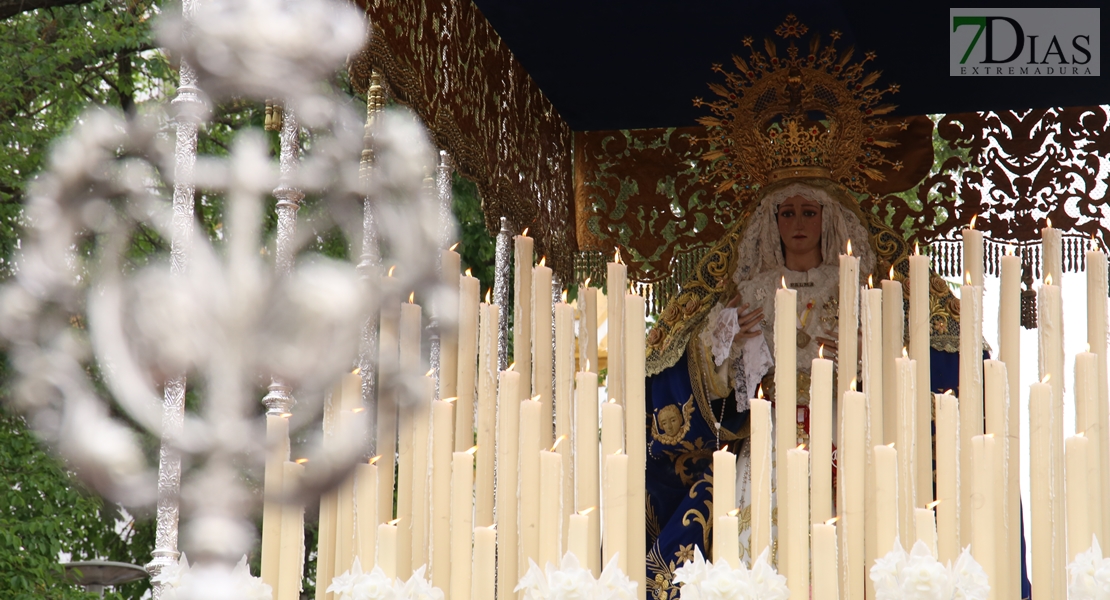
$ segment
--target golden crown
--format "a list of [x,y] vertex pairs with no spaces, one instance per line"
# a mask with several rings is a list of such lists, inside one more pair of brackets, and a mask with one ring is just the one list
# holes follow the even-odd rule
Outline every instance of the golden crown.
[[705,180],[716,183],[718,192],[730,191],[746,202],[761,186],[790,177],[820,177],[832,179],[855,191],[866,192],[866,180],[883,180],[882,168],[901,169],[900,162],[888,160],[880,149],[898,145],[886,136],[895,129],[906,129],[906,123],[892,123],[876,117],[890,113],[896,106],[879,103],[885,94],[898,92],[899,86],[873,87],[881,72],[865,70],[864,66],[876,56],[868,51],[860,62],[852,63],[853,48],[837,49],[840,32],[832,31],[830,44],[822,45],[819,35],[810,36],[808,53],[803,56],[792,38],[801,38],[809,29],[792,14],[774,32],[789,42],[783,57],[774,39],[765,40],[764,51],[755,50],[750,36],[742,41],[751,54],[747,60],[734,55],[733,62],[739,72],[728,72],[718,63],[712,69],[725,76],[725,84],[710,83],[709,88],[720,98],[711,101],[695,98],[694,105],[708,107],[715,116],[698,119],[707,129],[708,150],[702,156],[709,161]]

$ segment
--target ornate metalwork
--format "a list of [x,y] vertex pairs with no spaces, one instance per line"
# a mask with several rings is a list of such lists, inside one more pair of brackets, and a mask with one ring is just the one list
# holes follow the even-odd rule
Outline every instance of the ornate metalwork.
[[417,3],[401,0],[361,0],[357,2],[376,25],[367,47],[349,63],[352,82],[360,92],[367,85],[371,68],[382,71],[396,100],[414,109],[432,133],[436,146],[450,153],[460,174],[477,184],[490,234],[497,233],[503,216],[515,232],[530,226],[538,254],[548,256],[548,265],[568,280],[572,272],[572,254],[576,249],[570,203],[572,197],[571,130],[471,0],[432,0]]
[[500,306],[498,330],[498,370],[505,370],[508,365],[508,333],[509,329],[508,316],[513,309],[509,294],[509,282],[512,278],[510,261],[511,245],[511,235],[507,218],[502,217],[500,230],[497,235],[496,242],[494,293],[494,303]]

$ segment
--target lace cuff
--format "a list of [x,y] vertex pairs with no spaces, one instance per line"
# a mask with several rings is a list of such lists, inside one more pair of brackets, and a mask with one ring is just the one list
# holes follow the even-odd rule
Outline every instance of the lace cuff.
[[737,312],[737,308],[724,308],[719,302],[711,309],[707,319],[707,325],[700,334],[700,338],[704,346],[711,349],[715,366],[719,366],[724,364],[729,357],[735,337],[740,331]]

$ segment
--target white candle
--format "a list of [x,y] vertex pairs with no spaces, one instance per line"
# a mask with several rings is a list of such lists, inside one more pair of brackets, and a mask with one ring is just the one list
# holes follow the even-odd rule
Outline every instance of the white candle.
[[518,564],[518,577],[522,577],[528,570],[529,561],[540,563],[539,548],[540,499],[539,488],[541,483],[540,472],[540,454],[542,447],[541,422],[542,404],[536,400],[524,400],[520,405],[519,454],[519,514],[520,536],[520,560]]
[[841,587],[840,594],[843,598],[852,600],[864,598],[864,581],[866,577],[865,542],[865,481],[866,459],[865,432],[867,427],[866,398],[863,393],[848,390],[843,397],[844,426],[839,453],[842,476],[842,515],[837,524],[839,529],[841,550]]
[[602,549],[604,554],[603,559],[604,564],[608,564],[613,557],[617,555],[617,563],[623,573],[627,571],[627,534],[628,462],[628,457],[624,454],[607,454],[605,458],[605,493],[603,499],[604,536]]
[[905,347],[904,334],[904,303],[901,283],[892,279],[881,281],[882,295],[882,324],[883,390],[882,394],[883,436],[879,439],[873,440],[874,445],[895,443],[898,426],[898,415],[895,372],[896,373],[895,359],[902,356]]
[[624,373],[624,297],[627,288],[627,266],[618,262],[607,263],[607,284],[606,288],[607,298],[607,364],[608,374],[606,382],[607,396],[616,399],[622,406],[625,400]]
[[1031,554],[1031,577],[1033,598],[1053,598],[1053,569],[1064,569],[1064,564],[1054,564],[1056,553],[1052,545],[1058,542],[1053,527],[1051,481],[1052,447],[1051,441],[1052,421],[1052,389],[1048,383],[1036,383],[1030,386],[1029,398],[1030,458],[1030,502],[1031,536],[1028,546]]
[[839,600],[837,579],[838,575],[838,562],[836,528],[833,524],[815,523],[812,527],[812,563],[813,579],[812,596],[813,600]]
[[485,527],[493,525],[494,513],[494,487],[496,446],[497,407],[496,402],[498,381],[497,370],[498,353],[497,349],[499,314],[498,305],[482,304],[480,308],[480,334],[481,342],[479,354],[477,428],[477,437],[475,501],[475,524]]
[[[281,513],[281,546],[278,579],[278,593],[277,600],[294,600],[300,598],[304,558],[304,507],[296,504],[285,504]],[[283,492],[288,497],[294,497],[299,490],[305,468],[300,464],[288,461],[283,463]]]
[[[600,505],[598,417],[598,382],[596,373],[580,372],[576,374],[577,393],[575,443],[575,470],[577,490],[576,499],[576,509],[580,512]],[[588,555],[583,560],[582,566],[591,570],[595,577],[600,575],[601,566],[600,547],[600,523],[595,519],[591,519],[587,542]]]
[[278,583],[279,574],[281,519],[282,504],[280,500],[284,463],[289,460],[289,448],[288,417],[277,415],[266,415],[266,429],[267,447],[264,480],[264,500],[261,557],[261,578],[276,591]]
[[[1020,512],[1016,507],[1020,506],[1021,453],[1017,450],[1021,449],[1021,389],[1020,384],[1021,362],[1020,318],[1021,306],[1021,259],[1009,252],[1000,258],[1001,279],[1000,290],[998,356],[1007,368],[1007,396],[1009,400],[1006,419],[1008,424],[1006,460],[1007,464],[1006,479],[1006,530],[1012,543],[1021,534]],[[1020,572],[1021,560],[1020,544],[1008,543],[1006,563],[1011,576],[1009,582],[1011,592],[1020,584],[1012,574]]]
[[[528,398],[532,380],[532,298],[532,279],[534,255],[533,248],[533,239],[525,235],[514,236],[514,292],[513,359],[516,365],[516,371],[521,374],[522,395]],[[503,543],[508,532],[501,529],[501,538]]]
[[495,547],[496,543],[496,532],[493,526],[479,526],[474,529],[474,549],[472,598],[477,599],[493,598],[495,593],[496,569]]
[[1076,556],[1091,547],[1091,536],[1092,530],[1090,525],[1088,499],[1088,463],[1089,440],[1082,436],[1068,436],[1065,442],[1066,458],[1066,505],[1067,559],[1069,564],[1075,560]]
[[590,554],[589,549],[589,539],[590,519],[589,515],[594,509],[591,507],[583,511],[577,512],[570,515],[569,521],[568,546],[568,551],[576,557],[584,568],[589,566],[587,565]]
[[377,539],[376,534],[379,523],[378,508],[378,468],[376,464],[357,464],[355,471],[356,486],[357,534],[356,554],[365,571],[372,570],[375,564],[375,554]]
[[545,568],[548,563],[558,566],[562,555],[561,543],[562,539],[563,491],[563,455],[557,452],[544,450],[540,454],[539,517],[539,559],[537,563]]
[[[573,428],[573,410],[575,341],[574,334],[574,309],[570,304],[558,303],[555,307],[556,337],[555,371],[556,377],[554,394],[555,402],[555,438],[564,437],[564,441],[556,449],[563,457],[564,473],[562,477],[562,506],[573,511],[574,499],[573,445],[571,439]],[[568,533],[569,520],[563,519],[561,536],[565,540]]]
[[[865,484],[865,565],[873,564],[875,559],[875,492],[874,471],[871,467],[871,453],[869,449],[884,442],[883,386],[882,307],[882,289],[864,289],[861,295],[861,307],[860,316],[862,335],[862,345],[861,349],[863,388],[867,403],[868,425],[865,437],[864,451],[866,464]],[[868,598],[873,596],[871,579],[865,577],[865,585]]]
[[916,432],[916,377],[917,373],[915,361],[907,358],[898,358],[896,362],[896,384],[899,414],[896,447],[898,451],[898,531],[907,533],[913,530],[913,511],[916,494]]
[[[496,490],[496,512],[499,543],[497,545],[497,567],[510,580],[516,577],[518,570],[519,544],[517,503],[518,499],[519,432],[522,375],[515,371],[508,370],[500,372],[498,393],[499,423],[497,435],[498,483]],[[501,600],[512,600],[516,597],[511,585],[499,587],[497,597]]]
[[1099,520],[1101,527],[1095,531],[1103,548],[1110,545],[1110,502],[1105,500],[1110,498],[1110,405],[1108,389],[1107,360],[1107,340],[1110,335],[1107,326],[1107,256],[1098,249],[1086,252],[1088,305],[1087,310],[1088,343],[1091,351],[1097,355],[1098,387],[1099,392],[1096,398],[1096,408],[1092,417],[1095,421],[1095,427],[1086,429],[1086,435],[1091,442],[1092,450],[1089,454],[1089,467],[1097,475],[1090,485],[1091,491],[1097,491],[1097,503],[1092,504],[1092,511],[1102,512]]
[[[786,454],[798,444],[796,429],[796,411],[797,294],[795,290],[783,288],[776,291],[774,323],[775,361],[776,366],[774,378],[776,407],[776,459],[778,487],[789,480],[789,467]],[[779,570],[785,572],[782,565],[787,565],[792,556],[789,546],[791,539],[789,532],[790,524],[789,519],[779,518],[778,523],[778,550]],[[780,494],[778,498],[778,509],[780,516],[789,514],[789,505],[794,497]],[[808,505],[808,492],[805,499]]]
[[937,534],[935,517],[935,513],[931,509],[917,507],[915,512],[916,540],[925,544],[935,558],[938,552],[937,545]]
[[539,396],[539,402],[543,405],[544,425],[540,442],[543,447],[549,447],[553,441],[552,419],[553,409],[553,315],[552,292],[552,270],[544,264],[544,258],[533,270],[533,373],[532,396]]
[[[993,497],[997,510],[992,510],[995,535],[995,582],[992,587],[996,590],[999,598],[1011,597],[1020,591],[1011,589],[1014,582],[1020,577],[1019,564],[1010,564],[1009,546],[1015,543],[1020,547],[1020,538],[1016,537],[1017,528],[1009,530],[1009,512],[1018,510],[1017,506],[1011,507],[1008,502],[1009,485],[1019,483],[1006,481],[1005,476],[1008,471],[1008,458],[1010,454],[1007,417],[1009,400],[1007,396],[1008,377],[1006,364],[995,360],[983,361],[985,387],[984,398],[986,433],[994,436],[995,454],[999,464],[993,474],[997,479],[997,487]],[[1011,538],[1011,531],[1015,532]]]
[[[476,372],[479,360],[478,349],[479,305],[479,280],[469,275],[469,268],[466,275],[460,278],[458,349],[457,387],[455,441],[454,451],[465,451],[474,440],[475,425],[474,421],[475,409]],[[445,397],[441,389],[441,397]]]
[[452,250],[442,250],[441,255],[441,275],[444,288],[451,290],[452,294],[444,294],[438,298],[436,308],[439,313],[451,317],[438,319],[440,347],[439,380],[439,399],[458,396],[459,332],[458,318],[460,306],[461,259],[458,253]]
[[629,293],[625,298],[625,345],[626,367],[625,416],[626,420],[625,433],[626,438],[625,451],[629,458],[628,556],[627,563],[630,576],[640,590],[647,589],[646,572],[646,453],[647,445],[645,421],[646,415],[646,310],[644,297]]
[[[913,496],[909,500],[903,520],[907,523],[912,522],[912,507],[931,502],[932,476],[932,446],[925,441],[931,440],[931,398],[930,343],[931,328],[930,307],[930,260],[928,256],[917,255],[909,257],[910,279],[910,304],[908,349],[910,358],[914,360],[916,365],[915,403],[916,411],[915,425],[916,429],[916,440],[922,440],[917,446],[900,448],[900,453],[910,453],[915,447],[916,456],[912,463],[915,470],[909,475],[914,477]],[[961,319],[966,323],[965,313],[961,311]]]
[[376,566],[381,567],[385,575],[391,579],[397,578],[398,547],[397,549],[398,529],[396,522],[392,521],[388,523],[383,523],[378,526],[377,543],[377,553]]
[[837,360],[838,384],[836,398],[842,398],[844,393],[849,390],[850,382],[857,378],[858,351],[857,338],[859,319],[859,259],[851,254],[851,244],[849,240],[847,247],[848,254],[840,254],[839,259],[839,290]]
[[[788,477],[786,491],[790,498],[786,519],[790,524],[787,532],[790,537],[788,546],[789,556],[786,566],[786,574],[791,600],[808,600],[809,596],[809,503],[808,498],[809,476],[809,453],[800,447],[787,451]],[[780,520],[780,537],[781,533],[781,518]]]
[[[353,472],[337,489],[337,514],[335,535],[336,549],[335,575],[337,576],[348,570],[353,562],[356,547],[355,498],[355,480]],[[355,427],[355,419],[360,416],[355,411],[361,411],[361,378],[359,374],[347,373],[342,376],[340,383],[336,388],[340,409],[337,426],[348,429]]]
[[[380,461],[381,465],[378,505],[381,509],[381,520],[385,521],[393,519],[395,472],[397,464],[398,440],[398,407],[394,390],[390,389],[391,384],[390,379],[397,376],[399,357],[399,334],[400,304],[395,300],[383,302],[379,327],[378,384],[376,451],[381,457]],[[382,286],[386,293],[395,288],[393,277],[385,277]]]
[[[1038,320],[1040,371],[1041,377],[1049,376],[1048,384],[1052,391],[1052,405],[1050,425],[1052,467],[1049,472],[1052,495],[1052,523],[1065,523],[1064,503],[1063,420],[1064,373],[1063,318],[1061,290],[1058,279],[1053,278],[1051,284],[1047,279],[1038,292]],[[1052,571],[1053,593],[1062,596],[1066,594],[1066,578],[1063,566]],[[1066,565],[1066,545],[1061,542],[1053,545],[1053,560],[1057,565]],[[1051,263],[1054,259],[1046,253],[1046,261]]]
[[959,413],[958,400],[950,394],[936,394],[935,399],[936,404],[937,476],[937,499],[936,516],[938,528],[938,559],[943,564],[954,563],[959,556],[960,546],[958,510],[959,504],[958,457],[960,453],[959,438]]
[[983,232],[973,229],[973,226],[962,230],[962,249],[964,270],[970,278],[972,286],[983,287],[984,259],[984,249]]
[[770,546],[771,529],[772,436],[771,407],[769,401],[757,398],[750,400],[751,436],[751,477],[752,485],[751,508],[751,555],[757,557]]
[[736,569],[740,567],[739,550],[739,518],[733,514],[727,514],[717,517],[714,522],[713,547],[713,563],[726,562],[731,568]]
[[589,287],[588,282],[578,290],[581,297],[578,303],[582,313],[579,327],[580,353],[579,371],[597,372],[599,368],[598,345],[598,288]]
[[[412,411],[414,415],[412,497],[412,557],[411,568],[414,570],[429,563],[431,538],[429,525],[431,512],[430,487],[431,455],[430,457],[431,407],[435,393],[435,381],[431,376],[424,376],[421,381],[423,388]],[[451,425],[447,426],[445,435],[449,437],[453,426],[453,416]]]
[[[452,559],[451,526],[453,448],[454,446],[453,434],[455,419],[453,402],[433,401],[432,412],[432,437],[431,500],[432,510],[430,515],[431,531],[430,541],[431,577],[432,584],[443,590],[451,590]],[[467,524],[465,531],[469,532],[473,525]]]
[[472,548],[471,544],[473,511],[474,447],[468,452],[452,452],[451,472],[450,543],[450,578],[449,599],[454,600],[469,600],[471,591]]
[[[727,450],[723,449],[713,452],[713,502],[711,520],[714,524],[718,523],[720,518],[725,516],[737,507],[735,491],[736,483],[736,456]],[[719,558],[716,553],[716,547],[714,543],[712,560],[716,561]]]
[[872,463],[875,471],[876,491],[876,552],[879,557],[885,556],[893,547],[894,542],[898,535],[897,513],[898,497],[898,488],[897,484],[898,476],[898,453],[894,448],[884,445],[875,445],[873,449],[873,459]]
[[973,490],[970,498],[972,505],[970,513],[971,517],[971,549],[972,555],[986,573],[991,586],[989,599],[997,599],[997,577],[995,571],[995,520],[992,511],[994,507],[995,481],[992,456],[994,452],[994,437],[987,435],[977,435],[971,439],[972,461],[974,474],[972,478]]
[[[982,287],[965,285],[961,288],[960,309],[961,324],[960,335],[959,403],[960,415],[960,448],[969,448],[973,437],[984,433],[982,326]],[[972,501],[975,473],[971,466],[971,452],[964,452],[961,456],[960,486],[961,492],[961,524],[971,523],[973,509]],[[961,528],[961,545],[971,544],[971,530],[966,526]]]
[[[833,400],[832,396],[833,364],[831,360],[817,358],[811,362],[811,389],[810,396],[811,422],[810,431],[811,475],[811,523],[823,523],[833,517],[832,484],[832,444],[834,419],[832,413]],[[842,419],[838,422],[844,423]]]

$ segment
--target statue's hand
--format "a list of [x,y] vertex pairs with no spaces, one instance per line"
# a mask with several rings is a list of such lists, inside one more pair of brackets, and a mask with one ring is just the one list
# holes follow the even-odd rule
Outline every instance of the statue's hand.
[[[746,303],[739,307],[738,314],[738,320],[740,331],[734,339],[737,340],[744,340],[762,335],[762,331],[760,324],[763,319],[763,311],[761,307],[753,310],[748,310],[749,304]],[[734,308],[740,305],[741,298],[738,293],[726,306],[726,308]]]

